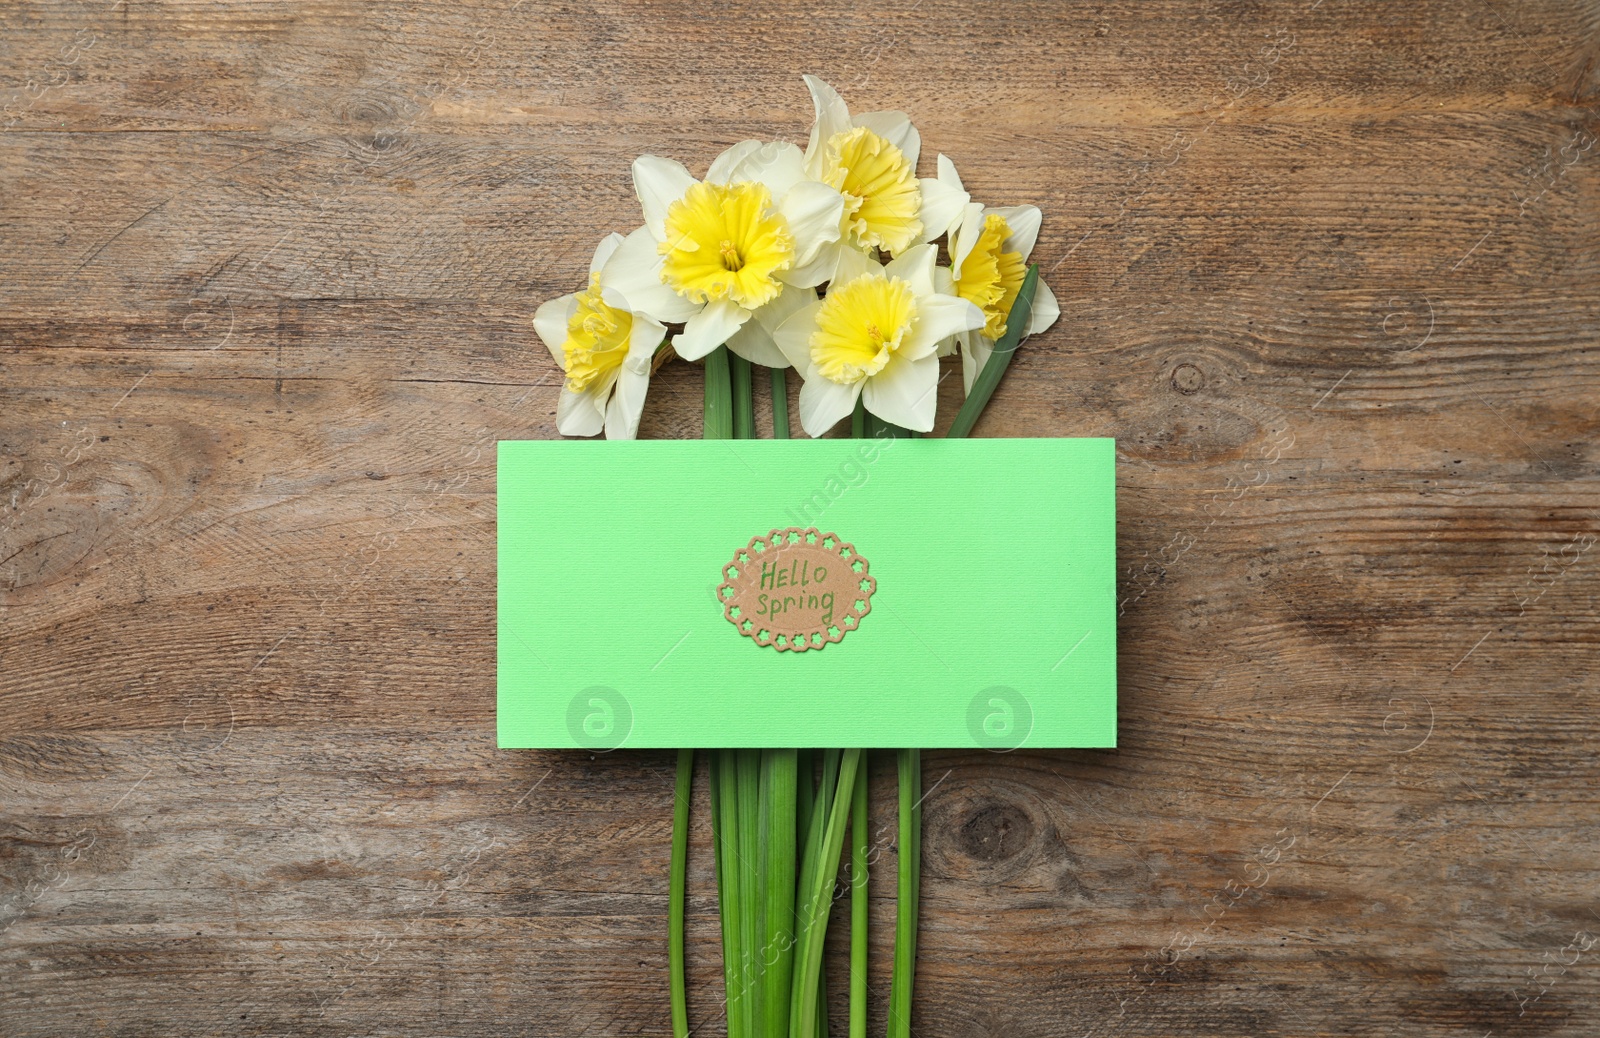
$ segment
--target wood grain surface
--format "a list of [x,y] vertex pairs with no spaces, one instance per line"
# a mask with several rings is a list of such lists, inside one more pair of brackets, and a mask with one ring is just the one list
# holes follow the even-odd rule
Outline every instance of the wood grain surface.
[[[0,24],[0,1035],[666,1035],[665,939],[672,755],[506,752],[494,748],[494,441],[553,436],[559,376],[529,325],[537,302],[578,287],[598,236],[638,225],[628,162],[647,150],[703,165],[745,136],[804,138],[811,117],[800,74],[824,75],[859,109],[903,108],[982,200],[1044,208],[1037,258],[1062,303],[1062,321],[1021,351],[977,434],[1115,436],[1119,445],[1120,748],[1112,752],[927,753],[924,930],[915,1027],[918,1036],[1589,1036],[1600,1033],[1600,479],[1600,6],[1589,0],[1002,3],[424,3],[9,0]],[[702,771],[691,865],[691,1019],[700,1035],[724,1030]],[[875,838],[873,1032],[882,1033],[892,901],[892,761],[872,762]],[[699,369],[675,362],[652,385],[642,436],[698,435]]]

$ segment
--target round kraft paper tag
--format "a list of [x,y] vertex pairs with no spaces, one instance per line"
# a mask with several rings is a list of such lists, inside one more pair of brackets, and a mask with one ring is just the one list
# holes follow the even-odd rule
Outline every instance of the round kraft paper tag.
[[836,535],[811,528],[790,527],[752,538],[723,568],[717,594],[726,618],[740,634],[750,638],[759,646],[770,646],[779,651],[805,651],[841,641],[870,612],[871,598],[876,586],[867,559]]

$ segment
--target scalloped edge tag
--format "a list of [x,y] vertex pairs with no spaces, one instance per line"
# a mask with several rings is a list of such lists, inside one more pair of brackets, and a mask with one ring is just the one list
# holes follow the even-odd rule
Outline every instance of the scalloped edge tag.
[[867,559],[836,534],[813,527],[776,528],[753,538],[721,568],[722,581],[716,592],[725,617],[738,633],[760,646],[795,652],[821,648],[842,641],[871,610],[871,599],[877,585]]

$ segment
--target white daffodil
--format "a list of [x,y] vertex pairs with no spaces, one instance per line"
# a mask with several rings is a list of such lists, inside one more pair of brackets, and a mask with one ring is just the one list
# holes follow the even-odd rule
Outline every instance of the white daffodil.
[[[939,287],[976,305],[985,316],[981,327],[960,335],[941,352],[961,351],[965,389],[969,391],[973,380],[992,352],[995,342],[1007,332],[1007,319],[1027,271],[1027,261],[1035,245],[1041,222],[1041,211],[1033,205],[987,209],[976,203],[966,203],[959,225],[950,231],[948,283],[943,269],[938,274]],[[1051,289],[1039,279],[1024,336],[1044,331],[1059,317],[1059,307]]]
[[880,250],[897,255],[925,239],[920,213],[924,202],[915,171],[920,151],[920,137],[908,116],[901,112],[874,112],[852,117],[840,94],[819,78],[805,75],[816,113],[805,155],[805,175],[835,188],[846,202],[838,242],[821,250],[815,263],[828,281],[845,250]]
[[626,239],[614,232],[599,243],[591,262],[588,288],[545,302],[534,315],[534,328],[566,375],[558,405],[557,428],[565,436],[592,436],[604,431],[609,439],[635,439],[647,391],[653,354],[666,335],[665,327],[646,313],[605,302],[608,286],[602,270]]
[[935,349],[941,340],[984,325],[983,311],[969,301],[934,289],[935,245],[916,245],[883,266],[860,252],[845,252],[825,298],[805,304],[778,326],[774,339],[778,347],[804,378],[799,404],[803,428],[811,436],[818,437],[853,410],[859,397],[869,411],[888,422],[925,433],[933,427],[939,364]]
[[627,238],[604,266],[603,290],[607,304],[649,314],[658,321],[686,323],[672,345],[683,359],[698,360],[727,341],[761,308],[781,298],[785,284],[808,290],[821,282],[812,265],[819,250],[839,237],[844,201],[835,190],[806,178],[800,150],[792,144],[749,141],[734,145],[713,162],[704,181],[695,180],[679,162],[646,155],[633,163],[634,184],[646,225]]

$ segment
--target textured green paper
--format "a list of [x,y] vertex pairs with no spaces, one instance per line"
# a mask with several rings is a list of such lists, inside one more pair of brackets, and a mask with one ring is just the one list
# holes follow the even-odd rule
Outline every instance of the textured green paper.
[[[498,444],[498,734],[500,746],[552,748],[825,746],[830,747],[1111,747],[1116,742],[1114,442],[1109,439],[510,441]],[[838,643],[803,652],[780,652],[739,635],[715,595],[724,567],[753,537],[792,525],[835,533],[867,559],[877,586],[868,615]]]

